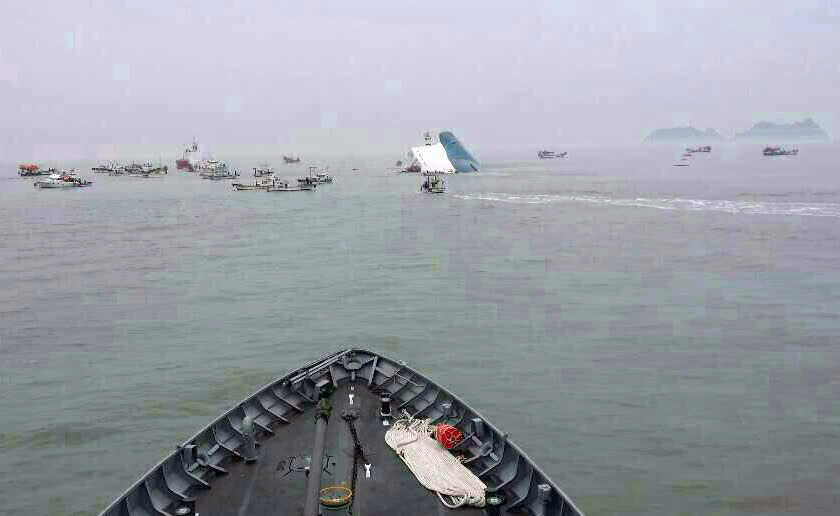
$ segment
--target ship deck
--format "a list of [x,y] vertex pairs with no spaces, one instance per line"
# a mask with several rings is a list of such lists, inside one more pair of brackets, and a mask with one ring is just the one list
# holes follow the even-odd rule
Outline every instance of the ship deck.
[[[339,485],[350,487],[352,480],[354,442],[348,424],[340,415],[345,408],[356,408],[359,417],[354,422],[359,440],[371,465],[371,477],[366,479],[364,466],[359,463],[352,510],[355,515],[375,515],[398,514],[402,516],[425,516],[438,514],[481,515],[483,511],[476,508],[447,509],[434,493],[424,488],[385,442],[384,437],[386,429],[379,415],[379,398],[369,390],[365,382],[351,383],[345,380],[330,397],[332,408],[326,433],[322,486]],[[212,481],[212,488],[198,493],[196,513],[223,516],[303,515],[307,479],[302,467],[313,451],[316,405],[310,404],[296,418],[293,424],[274,427],[275,435],[261,439],[256,463],[248,464],[241,460],[226,464],[227,474],[219,475]]]
[[[582,514],[571,501],[510,439],[459,398],[406,365],[367,351],[350,349],[338,352],[271,382],[216,419],[155,466],[103,511],[102,516],[169,516],[194,503],[194,513],[227,516],[302,515],[306,512],[307,476],[321,472],[320,488],[338,485],[353,491],[352,514],[360,516],[395,514],[406,516],[461,514],[465,516],[485,514],[485,510],[472,507],[448,509],[435,493],[422,486],[384,439],[388,427],[380,414],[382,397],[391,399],[388,405],[396,418],[408,413],[413,417],[456,426],[464,438],[450,451],[463,457],[465,466],[483,482],[502,515],[521,513],[546,516],[577,516]],[[254,423],[258,444],[255,455],[247,445],[246,417]],[[330,401],[330,415],[325,426],[316,422],[316,414],[322,412],[317,399]],[[323,451],[324,460],[316,465],[309,465],[313,458]],[[357,441],[346,418],[350,410]],[[360,447],[365,457],[353,468]],[[348,507],[335,512],[325,509],[323,513],[348,514]],[[316,436],[321,437],[322,447],[316,448]],[[369,477],[363,462],[371,464]]]

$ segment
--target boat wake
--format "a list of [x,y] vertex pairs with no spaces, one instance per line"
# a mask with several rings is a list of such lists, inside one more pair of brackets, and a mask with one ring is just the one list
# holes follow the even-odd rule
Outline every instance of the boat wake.
[[840,217],[840,204],[832,203],[741,201],[689,199],[679,198],[632,198],[618,199],[603,195],[520,194],[493,193],[484,193],[480,194],[463,194],[454,196],[464,200],[477,200],[517,204],[542,204],[572,202],[616,206],[650,208],[664,210],[691,211],[707,211],[740,214],[769,215],[786,215],[828,217]]

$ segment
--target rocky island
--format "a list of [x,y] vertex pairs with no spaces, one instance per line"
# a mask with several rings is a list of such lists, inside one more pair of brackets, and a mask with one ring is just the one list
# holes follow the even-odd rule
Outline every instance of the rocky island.
[[736,140],[769,141],[775,142],[778,141],[825,141],[829,140],[828,134],[815,122],[810,118],[805,120],[788,124],[763,121],[757,123],[750,129],[736,135]]

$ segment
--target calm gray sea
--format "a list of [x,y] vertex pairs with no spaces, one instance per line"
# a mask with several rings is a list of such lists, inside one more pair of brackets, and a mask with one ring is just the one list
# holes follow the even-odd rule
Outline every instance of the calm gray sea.
[[[418,193],[420,177],[393,174],[389,157],[327,160],[337,181],[308,194],[245,193],[175,170],[162,179],[141,179],[85,174],[96,181],[92,188],[38,191],[6,161],[0,172],[0,497],[3,515],[95,514],[166,453],[213,417],[267,381],[331,350],[358,345],[398,357],[452,389],[509,433],[588,514],[831,514],[840,504],[840,176],[838,145],[804,145],[798,157],[763,158],[759,147],[729,145],[693,158],[691,167],[671,167],[680,154],[678,148],[573,149],[565,160],[541,161],[531,154],[482,155],[482,173],[447,177],[449,193],[435,197]],[[267,160],[292,177],[306,167],[281,165],[279,155],[228,161],[243,170]],[[89,168],[92,162],[54,164]]]

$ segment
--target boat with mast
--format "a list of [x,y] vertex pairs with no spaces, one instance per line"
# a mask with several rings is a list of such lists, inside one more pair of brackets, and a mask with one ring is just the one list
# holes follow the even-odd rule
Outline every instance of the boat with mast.
[[282,182],[278,180],[271,186],[265,191],[270,192],[289,192],[310,191],[314,191],[317,186],[317,183],[299,183],[296,185],[291,185],[285,181]]
[[238,171],[231,172],[226,163],[222,161],[212,160],[207,160],[200,165],[200,178],[212,180],[219,180],[234,179],[239,176]]
[[78,177],[76,169],[64,170],[60,172],[51,174],[48,178],[35,181],[33,186],[40,189],[52,189],[75,188],[92,186],[93,182],[83,178]]
[[268,165],[262,165],[258,167],[254,167],[254,177],[265,177],[274,175],[275,172],[273,168]]
[[309,169],[308,175],[304,177],[298,178],[298,183],[305,184],[322,184],[331,183],[334,181],[334,177],[329,175],[324,171],[321,171],[315,166],[310,166]]
[[425,176],[425,180],[421,185],[421,192],[434,194],[439,193],[445,193],[446,185],[442,178],[440,178],[438,173],[434,172],[426,172],[422,174]]
[[254,184],[238,183],[232,183],[233,188],[238,191],[264,191],[278,184],[279,182],[277,178],[273,174],[273,172],[269,174],[260,174],[260,168],[256,167],[254,169]]
[[160,177],[168,173],[168,166],[162,164],[162,162],[155,166],[152,162],[146,162],[141,164],[133,162],[133,163],[121,167],[109,173],[109,176],[123,176],[142,177],[146,178],[153,177]]
[[107,162],[98,164],[90,169],[95,173],[106,173],[110,174],[124,170],[125,166],[116,161],[112,160]]
[[31,163],[24,163],[18,165],[18,173],[21,177],[42,176],[46,175],[50,175],[56,172],[55,168],[45,169],[41,169],[37,164]]
[[178,170],[185,170],[191,172],[196,171],[198,163],[202,160],[202,152],[197,142],[194,138],[192,144],[186,148],[181,158],[176,161],[176,166]]

